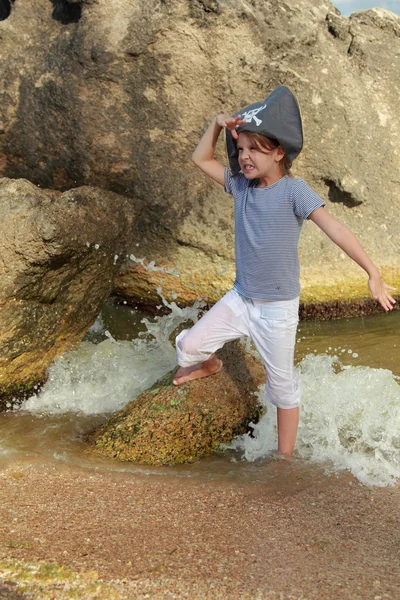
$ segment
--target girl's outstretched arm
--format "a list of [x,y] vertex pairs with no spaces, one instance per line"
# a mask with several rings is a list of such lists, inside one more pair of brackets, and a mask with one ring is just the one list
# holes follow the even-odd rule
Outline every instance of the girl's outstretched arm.
[[312,212],[309,219],[316,223],[325,234],[335,243],[351,258],[369,274],[369,281],[368,283],[371,294],[382,306],[387,311],[392,310],[393,306],[396,302],[388,291],[397,289],[387,285],[382,280],[378,268],[374,265],[356,237],[347,227],[327,212],[325,208],[321,207]]
[[192,160],[196,166],[220,185],[224,186],[224,165],[214,158],[216,144],[222,128],[227,128],[231,130],[233,137],[237,138],[237,134],[235,128],[238,124],[244,123],[240,115],[234,118],[227,114],[222,113],[215,117],[201,139],[192,156]]

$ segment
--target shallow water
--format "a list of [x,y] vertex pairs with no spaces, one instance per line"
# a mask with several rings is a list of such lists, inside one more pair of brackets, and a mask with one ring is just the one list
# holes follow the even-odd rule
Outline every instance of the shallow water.
[[[211,457],[194,464],[171,467],[149,467],[119,462],[86,454],[85,434],[175,366],[175,352],[171,342],[177,331],[198,318],[199,306],[180,309],[172,304],[170,315],[152,319],[146,317],[127,305],[117,305],[110,300],[78,349],[63,356],[50,367],[48,380],[42,391],[25,402],[19,411],[10,411],[0,415],[0,469],[18,464],[61,463],[92,469],[107,469],[129,472],[136,475],[157,475],[208,480],[274,483],[284,487],[289,473],[297,480],[313,478],[323,469],[331,473],[349,471],[364,484],[381,486],[392,485],[400,479],[400,312],[339,321],[301,323],[298,330],[296,360],[303,395],[301,420],[295,458],[289,467],[274,456],[276,433],[274,407],[266,407],[266,414],[255,427],[254,437],[242,436],[234,441],[224,455]],[[263,402],[263,389],[259,398]]]

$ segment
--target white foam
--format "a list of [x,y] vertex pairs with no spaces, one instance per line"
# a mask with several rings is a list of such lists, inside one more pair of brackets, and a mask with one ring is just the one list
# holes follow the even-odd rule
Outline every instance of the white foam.
[[[300,457],[319,463],[331,463],[335,469],[351,471],[363,484],[382,486],[395,484],[400,478],[400,387],[390,370],[348,366],[343,367],[336,356],[310,354],[298,366],[298,375],[302,391],[301,417],[296,447],[296,451]],[[266,413],[254,427],[253,438],[248,435],[237,437],[230,447],[243,451],[243,457],[250,461],[267,456],[276,446],[276,408],[268,405]],[[264,399],[263,390],[260,390],[260,400]]]
[[[332,465],[337,470],[349,469],[363,484],[384,486],[393,484],[400,479],[400,387],[390,370],[365,367],[343,366],[337,357],[325,354],[309,354],[297,367],[302,393],[301,417],[296,448],[299,456],[310,461]],[[85,340],[76,351],[65,353],[48,370],[48,380],[39,394],[33,396],[22,405],[21,410],[42,414],[80,413],[87,415],[113,412],[119,410],[177,364],[171,334],[189,320],[197,322],[200,305],[199,300],[191,307],[181,309],[173,302],[167,302],[159,288],[158,292],[164,305],[170,308],[171,314],[157,318],[152,322],[148,319],[142,319],[148,330],[133,341],[117,341],[104,328],[102,320],[98,319],[91,332],[103,334],[108,338],[97,344]],[[251,461],[268,456],[277,447],[276,409],[268,404],[264,417],[253,428],[253,437],[246,435],[236,438],[229,447],[242,451],[244,460]],[[338,346],[336,350],[344,358],[357,354]],[[248,351],[255,353],[248,339],[245,344]],[[264,389],[259,389],[260,402],[264,402]]]
[[130,253],[129,258],[131,261],[141,265],[146,271],[161,272],[166,274],[170,274],[176,277],[179,277],[179,272],[175,269],[166,269],[163,267],[157,267],[154,260],[146,264],[146,258],[139,258],[134,255]]
[[21,405],[21,410],[51,414],[70,412],[77,412],[85,414],[96,414],[116,411],[138,395],[141,391],[155,382],[160,372],[174,366],[174,357],[166,351],[157,355],[157,350],[149,347],[147,353],[138,353],[130,342],[116,342],[110,338],[96,345],[87,341],[82,343],[77,350],[65,354],[52,364],[48,371],[48,380],[39,394],[33,396]]
[[104,323],[101,314],[97,317],[97,318],[94,324],[89,328],[88,332],[96,334],[97,333],[102,333],[100,332],[104,331]]
[[[35,394],[21,405],[20,410],[44,414],[57,414],[71,412],[86,414],[99,414],[117,411],[154,383],[167,372],[176,366],[176,355],[175,350],[169,339],[173,331],[180,325],[188,320],[197,321],[200,303],[196,302],[194,306],[182,309],[173,302],[168,304],[163,298],[165,304],[172,310],[171,314],[158,318],[152,323],[146,319],[147,333],[132,341],[116,341],[108,331],[104,331],[107,339],[97,344],[85,340],[76,350],[66,353],[54,362],[48,370],[48,379],[39,394]],[[100,316],[91,330],[99,334],[104,326]]]

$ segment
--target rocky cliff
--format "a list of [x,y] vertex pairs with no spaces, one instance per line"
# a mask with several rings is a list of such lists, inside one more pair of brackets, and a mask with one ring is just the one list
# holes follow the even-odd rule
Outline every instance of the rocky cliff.
[[[352,228],[391,284],[400,284],[400,261],[398,227],[400,170],[398,101],[400,90],[400,17],[380,9],[356,12],[346,19],[326,0],[297,0],[293,2],[254,0],[84,0],[24,0],[3,11],[0,23],[0,175],[27,179],[42,186],[61,190],[84,185],[95,185],[129,197],[138,215],[131,229],[129,254],[113,291],[130,298],[155,300],[160,282],[166,295],[190,302],[199,293],[215,301],[230,286],[234,276],[233,247],[233,211],[230,197],[190,165],[190,155],[203,130],[218,111],[233,111],[264,96],[280,82],[294,89],[302,108],[305,132],[305,149],[295,164],[294,175],[303,177],[326,199],[328,210]],[[367,297],[366,275],[346,257],[311,223],[305,223],[301,244],[303,300],[308,303]],[[145,268],[151,260],[163,271]],[[222,159],[225,152],[222,143],[219,150]]]
[[0,410],[45,379],[47,366],[59,355],[78,344],[99,313],[112,288],[113,277],[118,269],[119,255],[124,252],[127,234],[133,217],[127,206],[129,200],[114,193],[90,187],[77,188],[63,193],[43,190],[25,180],[13,180],[0,178],[0,238],[1,242],[0,267]]

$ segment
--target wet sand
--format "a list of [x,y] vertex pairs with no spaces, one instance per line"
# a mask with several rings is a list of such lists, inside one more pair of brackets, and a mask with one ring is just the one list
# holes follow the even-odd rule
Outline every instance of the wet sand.
[[0,598],[81,598],[226,599],[311,600],[400,599],[400,488],[370,488],[360,485],[351,475],[327,476],[317,470],[314,477],[301,476],[282,460],[273,465],[277,483],[223,482],[78,469],[70,466],[56,465],[12,466],[0,473],[0,493],[2,516],[0,534],[0,566],[9,559],[30,562],[56,562],[103,583],[108,591],[72,596],[55,585],[52,595],[26,595],[7,578],[0,587]]

